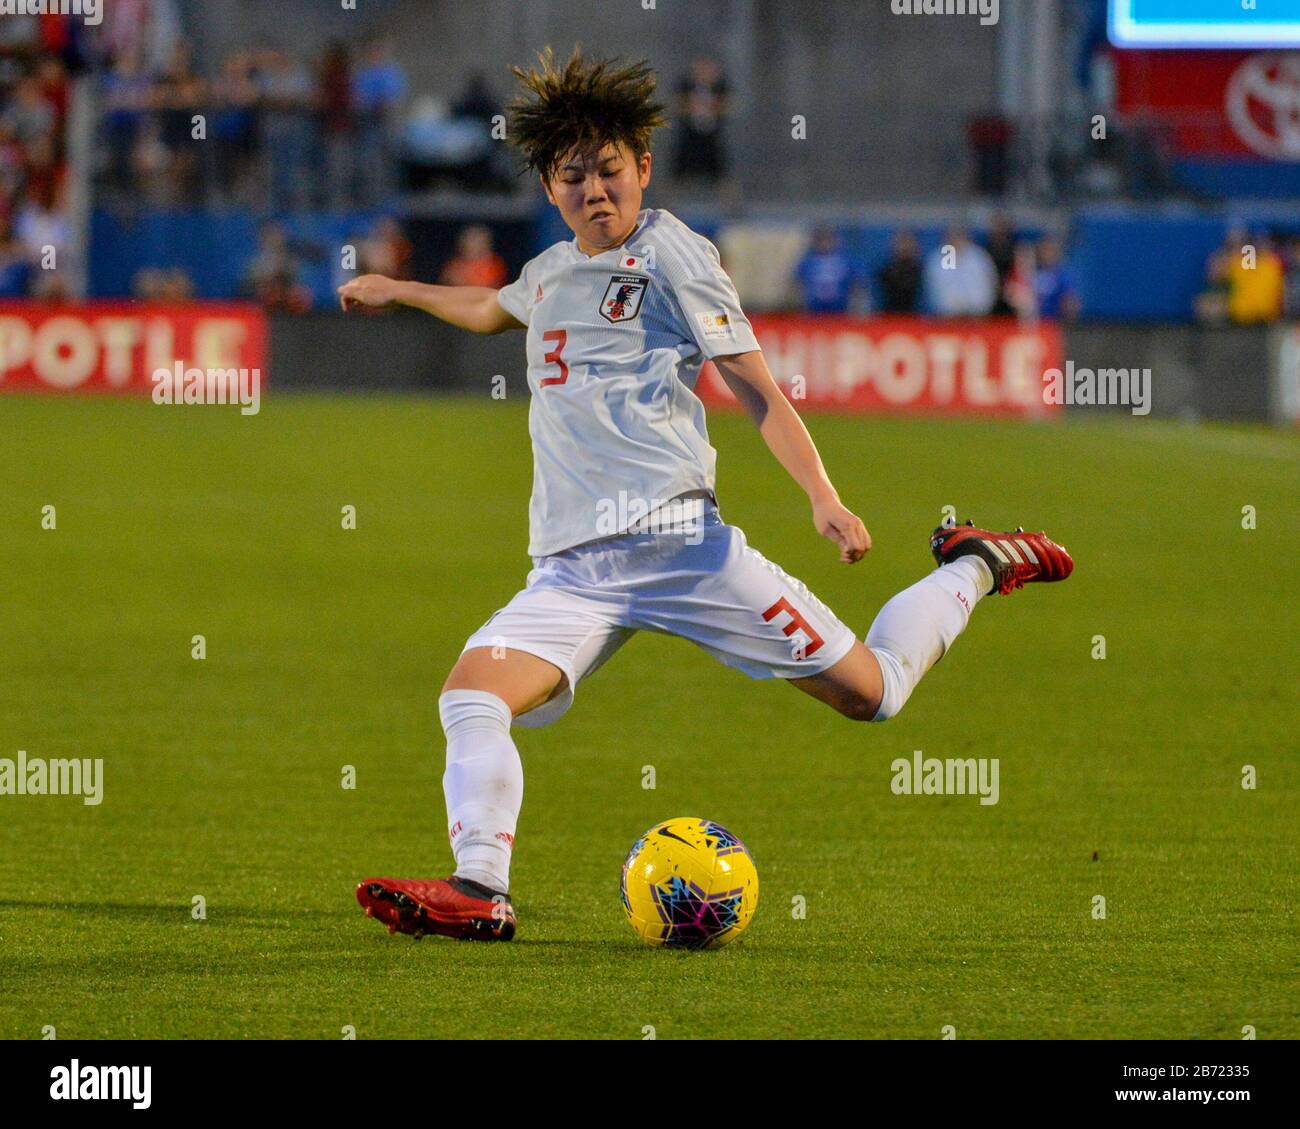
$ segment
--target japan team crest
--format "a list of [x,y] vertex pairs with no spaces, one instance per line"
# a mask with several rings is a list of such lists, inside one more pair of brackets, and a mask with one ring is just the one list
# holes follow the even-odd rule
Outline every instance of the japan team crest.
[[615,323],[633,320],[638,315],[649,280],[646,276],[616,275],[611,278],[601,303],[600,313],[608,322]]

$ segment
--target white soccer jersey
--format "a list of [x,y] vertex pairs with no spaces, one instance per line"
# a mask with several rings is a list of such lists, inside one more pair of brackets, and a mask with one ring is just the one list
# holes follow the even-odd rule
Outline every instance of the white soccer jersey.
[[534,481],[530,509],[530,555],[540,557],[623,532],[659,504],[691,490],[714,490],[716,453],[709,443],[703,406],[693,390],[704,361],[713,357],[758,350],[758,343],[713,244],[664,209],[643,209],[632,236],[622,247],[589,257],[572,240],[555,244],[523,266],[520,278],[498,292],[499,304],[526,327]]

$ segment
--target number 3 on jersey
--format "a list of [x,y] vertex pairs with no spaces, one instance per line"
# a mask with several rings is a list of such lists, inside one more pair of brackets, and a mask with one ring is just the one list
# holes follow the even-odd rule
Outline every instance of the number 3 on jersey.
[[565,384],[569,373],[568,366],[562,358],[562,353],[567,340],[567,331],[561,329],[545,331],[542,335],[542,339],[547,342],[556,341],[556,346],[552,351],[545,354],[543,359],[545,363],[558,365],[560,375],[543,378],[539,383],[539,387]]

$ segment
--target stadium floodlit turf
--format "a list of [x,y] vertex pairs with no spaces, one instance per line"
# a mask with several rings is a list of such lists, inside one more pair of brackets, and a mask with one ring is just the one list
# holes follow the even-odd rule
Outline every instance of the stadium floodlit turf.
[[[1296,736],[1295,508],[1300,448],[1294,435],[1124,419],[1060,425],[813,417],[809,421],[836,484],[876,539],[868,560],[850,568],[813,531],[804,500],[743,417],[712,415],[723,515],[863,633],[883,600],[931,567],[926,538],[947,504],[987,525],[1045,528],[1077,557],[1069,582],[991,600],[893,723],[855,725],[780,683],[752,683],[683,641],[642,634],[579,690],[575,710],[551,729],[517,732],[527,779],[513,878],[521,935],[509,946],[392,937],[358,910],[352,888],[365,875],[438,876],[448,871],[436,694],[465,637],[524,583],[530,461],[524,402],[269,395],[255,418],[228,408],[166,408],[139,401],[5,397],[0,422],[0,757],[103,758],[103,804],[72,797],[0,796],[0,1036],[99,1037],[361,1037],[768,1036],[993,1037],[1226,1037],[1300,1037],[1295,906],[1300,789]],[[616,890],[624,852],[643,829],[675,815],[709,816],[743,836],[758,862],[762,903],[744,939],[716,953],[663,952],[642,947],[625,923]],[[924,754],[1000,758],[1000,798],[893,795],[891,760]],[[357,506],[357,529],[341,529],[342,506]],[[40,528],[44,505],[56,506],[57,530]],[[1242,507],[1256,507],[1258,529],[1242,529]]]

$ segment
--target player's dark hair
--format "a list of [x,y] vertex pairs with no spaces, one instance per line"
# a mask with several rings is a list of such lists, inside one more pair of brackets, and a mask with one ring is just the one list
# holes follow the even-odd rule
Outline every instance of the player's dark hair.
[[525,90],[508,108],[508,135],[525,156],[524,171],[532,170],[549,182],[563,160],[574,151],[598,150],[608,144],[626,144],[637,161],[649,150],[651,131],[666,124],[663,106],[653,100],[657,81],[646,60],[621,66],[617,60],[586,61],[577,45],[567,63],[558,65],[551,46],[538,53],[540,66],[532,69],[510,68]]

